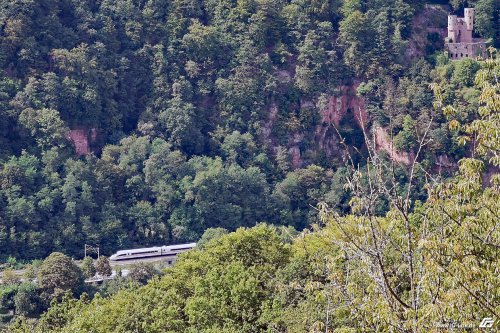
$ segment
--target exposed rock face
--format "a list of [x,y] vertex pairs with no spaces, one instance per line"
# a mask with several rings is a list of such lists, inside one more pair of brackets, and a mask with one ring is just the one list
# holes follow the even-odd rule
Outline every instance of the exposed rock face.
[[97,129],[93,128],[89,129],[77,128],[79,129],[73,129],[69,131],[68,137],[74,145],[76,153],[81,156],[84,155],[88,155],[91,151],[91,145],[96,142],[97,138]]
[[299,145],[300,143],[304,138],[304,134],[300,133],[295,133],[297,134],[294,134],[292,139],[291,141],[292,145],[289,151],[291,158],[292,167],[295,168],[299,168],[302,166],[301,153]]
[[447,21],[444,19],[448,16],[449,6],[433,5],[427,4],[421,12],[414,16],[412,23],[412,35],[409,41],[406,51],[406,57],[408,60],[424,56],[426,55],[426,47],[428,44],[428,34],[435,34],[439,35],[442,41],[447,35]]
[[276,76],[279,81],[283,83],[287,83],[291,82],[293,73],[289,73],[291,72],[287,70],[280,70],[278,71]]
[[274,102],[270,107],[268,120],[264,123],[262,127],[262,131],[263,137],[266,143],[271,147],[273,147],[273,141],[271,133],[272,133],[272,128],[275,122],[276,118],[278,114],[278,107]]
[[291,162],[293,169],[295,169],[300,168],[302,164],[300,148],[296,144],[289,149],[289,153],[291,157]]
[[[339,152],[339,138],[334,126],[339,128],[341,121],[348,112],[352,112],[357,125],[367,127],[368,119],[364,100],[355,94],[360,82],[356,82],[352,85],[339,87],[337,96],[328,96],[328,104],[325,109],[319,111],[321,119],[315,130],[314,139],[318,144],[318,148],[324,152],[326,156],[331,157]],[[309,155],[300,150],[300,144],[309,133],[290,133],[288,143],[288,149],[293,167],[298,168],[303,166],[303,155]],[[278,117],[280,111],[275,103],[270,105],[268,119],[263,123],[262,130],[263,139],[274,151],[277,144],[272,135],[272,129]],[[300,109],[316,109],[314,101],[304,99],[300,101]],[[287,72],[283,71],[278,74],[279,78],[285,80],[288,76]]]
[[348,112],[352,112],[355,120],[357,124],[360,128],[367,127],[368,120],[368,116],[363,98],[357,96],[356,91],[360,82],[356,82],[352,85],[339,87],[339,94],[336,96],[328,96],[328,107],[325,109],[320,111],[321,115],[321,123],[316,130],[316,139],[320,147],[325,153],[329,157],[333,156],[338,150],[339,138],[334,126],[339,129],[342,120]]
[[436,158],[436,166],[438,166],[440,168],[456,168],[457,165],[456,162],[451,159],[450,158],[448,155],[438,155]]
[[328,100],[328,108],[321,111],[322,119],[322,124],[334,124],[338,127],[342,119],[350,109],[354,114],[354,116],[359,126],[366,126],[368,119],[364,100],[356,95],[356,91],[359,85],[359,81],[354,84],[349,86],[342,86],[339,88],[340,92],[340,96],[330,96]]
[[381,127],[375,127],[374,130],[376,149],[386,151],[389,155],[392,160],[398,163],[409,165],[413,162],[414,158],[413,154],[410,154],[406,152],[398,152],[393,146],[393,144],[386,130]]
[[[371,126],[364,99],[358,96],[356,92],[360,82],[356,82],[348,86],[342,86],[338,88],[338,93],[334,96],[328,96],[327,105],[323,110],[319,110],[321,119],[315,130],[314,139],[317,144],[318,151],[301,151],[300,144],[308,134],[299,132],[295,133],[290,133],[287,146],[293,168],[299,168],[304,166],[304,156],[310,156],[322,151],[328,158],[342,153],[343,149],[339,144],[339,137],[335,127],[340,130],[343,119],[350,113],[351,119],[361,128],[365,128],[367,133],[373,133],[375,142],[375,149],[378,151],[384,151],[388,153],[391,159],[398,163],[409,165],[414,161],[415,156],[411,153],[397,151],[394,147],[390,137],[385,129],[380,127],[369,128]],[[277,144],[272,134],[272,129],[278,117],[280,110],[274,102],[269,109],[269,115],[267,120],[263,125],[262,130],[263,138],[272,150],[276,149]],[[309,100],[300,100],[300,106],[302,109],[306,108],[315,109],[314,102]],[[446,157],[440,156],[437,162],[444,167],[449,167],[450,163]]]

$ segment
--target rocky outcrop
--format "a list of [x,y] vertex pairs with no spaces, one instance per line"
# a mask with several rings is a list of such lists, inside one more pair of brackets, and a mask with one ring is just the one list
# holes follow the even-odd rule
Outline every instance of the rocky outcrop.
[[[433,42],[429,41],[428,36],[434,34],[440,37],[438,41],[443,41],[447,34],[447,17],[449,10],[449,6],[441,5],[431,5],[427,4],[422,11],[415,15],[412,21],[412,32],[405,55],[408,60],[425,56],[427,53],[427,47]],[[440,42],[438,46],[443,47],[444,43]]]
[[[315,101],[304,99],[300,100],[300,109],[309,109],[320,114],[320,121],[315,130],[314,135],[314,140],[317,144],[318,149],[322,151],[328,158],[334,156],[340,151],[338,134],[334,127],[339,128],[343,119],[347,113],[352,112],[353,119],[359,127],[366,127],[369,119],[366,110],[364,100],[355,94],[360,82],[356,82],[352,85],[346,85],[338,88],[338,93],[327,97],[327,104],[324,109],[318,111],[315,105]],[[290,133],[287,147],[293,167],[296,168],[302,167],[304,163],[303,158],[304,155],[312,156],[316,155],[317,151],[305,152],[301,151],[301,143],[309,133],[297,132],[299,133]],[[262,125],[262,137],[265,143],[269,146],[271,150],[275,151],[277,143],[272,134],[272,130],[277,120],[280,111],[276,103],[272,103],[269,107],[268,119]],[[277,74],[281,80],[285,80],[289,77],[289,73],[284,70]]]
[[77,128],[75,129],[71,129],[68,135],[68,138],[73,144],[77,155],[82,156],[87,155],[92,152],[92,146],[97,142],[98,132],[96,128],[87,129],[83,128]]
[[344,118],[347,112],[353,112],[359,127],[366,126],[368,118],[363,98],[356,95],[356,91],[359,86],[359,82],[357,82],[352,85],[339,87],[339,92],[337,96],[328,96],[328,108],[321,111],[322,124],[334,124],[338,127],[342,118]]
[[357,96],[356,91],[359,85],[359,81],[352,85],[339,87],[338,92],[335,96],[329,96],[327,108],[320,110],[321,118],[321,123],[317,126],[315,137],[320,149],[324,151],[326,156],[330,157],[337,153],[339,149],[339,137],[335,128],[340,129],[342,119],[346,116],[348,112],[352,112],[357,125],[361,128],[368,126],[368,116],[363,98]]
[[291,161],[293,169],[294,168],[298,168],[302,167],[301,153],[300,148],[300,144],[304,138],[304,134],[302,133],[295,133],[291,139],[291,146],[289,149],[289,153],[291,157]]
[[271,147],[273,147],[272,128],[276,120],[278,113],[278,107],[276,103],[272,103],[269,109],[269,115],[267,121],[263,124],[262,128],[262,132],[263,138],[267,144]]
[[[344,119],[348,113],[352,113],[350,116],[359,128],[365,128],[367,133],[372,133],[373,135],[376,150],[386,152],[392,160],[398,163],[406,165],[411,165],[415,158],[414,153],[400,152],[395,149],[389,135],[385,129],[379,126],[369,129],[370,121],[363,98],[359,97],[356,93],[359,83],[348,86],[341,86],[338,90],[338,94],[326,97],[328,102],[325,108],[318,111],[321,117],[321,121],[317,126],[314,135],[314,140],[317,144],[318,151],[311,151],[305,152],[301,151],[301,143],[309,133],[290,133],[287,148],[293,168],[299,168],[304,166],[304,156],[312,156],[321,151],[328,157],[332,157],[342,153],[343,149],[339,144],[340,140],[336,128],[341,130],[341,126],[345,126],[345,121],[350,118]],[[269,109],[269,115],[267,121],[263,124],[262,131],[264,140],[273,151],[277,145],[271,133],[277,119],[279,111],[278,107],[274,102]],[[453,163],[445,156],[437,156],[437,165],[444,168],[452,167]],[[313,102],[309,100],[301,100],[300,105],[301,108],[316,108]]]
[[444,155],[440,155],[436,156],[436,161],[435,165],[440,168],[438,169],[444,168],[442,169],[456,168],[458,164],[447,155],[443,154]]
[[414,162],[414,155],[406,152],[399,152],[394,148],[393,143],[391,139],[385,129],[377,126],[373,130],[375,138],[376,149],[379,151],[383,151],[387,152],[392,160],[398,163],[409,165]]
[[338,127],[342,119],[349,111],[354,113],[354,115],[359,127],[366,126],[368,118],[364,101],[361,97],[357,96],[356,91],[359,85],[359,81],[352,85],[339,87],[339,94],[336,96],[328,96],[328,108],[321,110],[322,122],[324,124],[334,124]]

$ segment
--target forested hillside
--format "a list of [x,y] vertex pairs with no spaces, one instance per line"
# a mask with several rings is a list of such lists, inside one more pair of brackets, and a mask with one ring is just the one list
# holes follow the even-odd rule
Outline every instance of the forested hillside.
[[[346,186],[352,189],[351,214],[342,215],[324,204],[320,205],[320,222],[296,236],[293,229],[262,224],[227,234],[223,229],[209,229],[198,244],[198,248],[185,253],[175,265],[165,270],[163,278],[152,278],[146,286],[128,283],[121,278],[99,287],[96,294],[81,293],[78,268],[62,253],[53,253],[40,265],[38,286],[40,297],[24,284],[11,284],[17,291],[14,301],[18,316],[7,329],[7,333],[129,333],[194,332],[214,333],[377,332],[409,332],[477,331],[480,323],[489,322],[483,329],[495,331],[500,307],[499,247],[500,176],[499,172],[500,130],[500,60],[482,61],[475,81],[480,101],[475,120],[461,122],[460,107],[444,104],[442,87],[434,86],[436,108],[446,114],[451,129],[462,130],[461,141],[475,140],[474,157],[461,159],[457,173],[447,181],[429,180],[427,202],[416,202],[393,186],[397,182],[396,175],[385,177],[392,167],[371,150],[366,172],[351,164],[346,177]],[[31,319],[39,304],[48,294],[54,297],[50,309],[37,320]],[[385,215],[377,213],[377,203],[386,200],[391,208]],[[2,291],[0,299],[4,304],[9,292]],[[428,138],[426,134],[418,146],[423,146]]]
[[[197,240],[206,228],[221,227],[231,230],[261,222],[292,226],[299,230],[319,221],[315,205],[323,201],[338,212],[350,213],[349,200],[352,193],[344,187],[348,154],[364,169],[368,152],[363,132],[376,135],[377,149],[399,162],[394,171],[402,186],[409,180],[409,166],[415,158],[434,174],[449,175],[470,148],[457,144],[458,131],[449,131],[442,113],[433,107],[430,83],[444,83],[446,103],[461,105],[461,120],[470,120],[477,107],[478,89],[471,86],[479,66],[474,60],[450,64],[442,54],[441,33],[446,26],[447,2],[406,1],[314,0],[273,1],[187,0],[86,0],[2,1],[0,13],[1,32],[0,47],[0,258],[37,259],[57,250],[80,258],[84,242],[99,245],[104,253],[113,253],[117,248]],[[477,32],[498,45],[498,2],[489,0],[469,1],[477,7]],[[425,200],[425,174],[418,170],[413,198]],[[424,38],[424,57],[415,57],[406,47],[418,37]],[[429,12],[433,15],[431,31],[416,26],[415,18]],[[416,156],[419,139],[429,126],[430,143]],[[454,0],[451,5],[458,13],[466,3]],[[390,209],[385,201],[377,207],[380,214]]]
[[[448,330],[474,331],[485,320],[496,330],[500,321],[500,83],[500,20],[500,1],[490,0],[412,1],[408,0],[0,0],[0,315],[0,330],[10,333],[247,333],[442,332]],[[444,49],[448,13],[462,15],[465,6],[475,7],[474,36],[484,38],[490,47],[487,58],[450,61]],[[181,254],[174,266],[141,262],[114,267],[107,256],[121,249],[172,244],[197,241],[197,248]],[[100,247],[99,259],[83,258],[84,243]]]

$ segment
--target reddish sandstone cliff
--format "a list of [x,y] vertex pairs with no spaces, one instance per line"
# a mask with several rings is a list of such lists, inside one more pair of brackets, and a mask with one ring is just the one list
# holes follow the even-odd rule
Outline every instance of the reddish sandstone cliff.
[[89,154],[92,150],[91,145],[97,141],[97,129],[93,128],[89,129],[81,128],[77,128],[75,129],[71,129],[68,135],[69,141],[70,139],[75,148],[76,154],[81,156]]

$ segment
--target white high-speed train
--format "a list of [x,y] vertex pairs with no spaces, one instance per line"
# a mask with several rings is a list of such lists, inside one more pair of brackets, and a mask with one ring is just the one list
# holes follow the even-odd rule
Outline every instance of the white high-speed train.
[[180,253],[184,252],[193,248],[196,246],[196,243],[189,243],[187,244],[183,244],[166,246],[146,248],[127,250],[121,250],[110,256],[110,260],[115,261],[137,259],[149,258],[154,257],[170,257],[174,258]]

